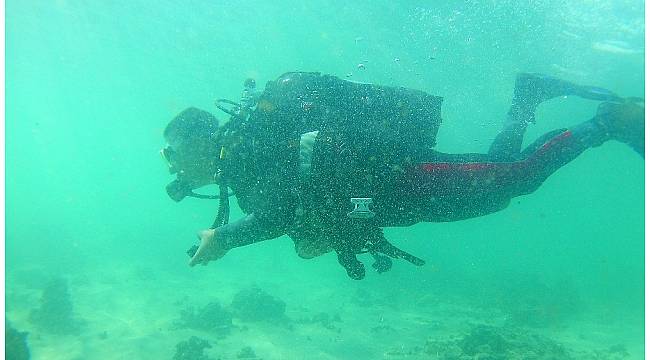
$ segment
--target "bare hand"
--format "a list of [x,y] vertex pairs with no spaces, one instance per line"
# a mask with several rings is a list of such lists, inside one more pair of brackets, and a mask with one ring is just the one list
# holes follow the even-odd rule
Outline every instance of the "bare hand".
[[211,261],[217,260],[224,256],[229,251],[222,247],[217,238],[215,229],[201,230],[197,235],[200,241],[199,247],[194,256],[190,259],[189,264],[192,267],[198,264],[206,265]]

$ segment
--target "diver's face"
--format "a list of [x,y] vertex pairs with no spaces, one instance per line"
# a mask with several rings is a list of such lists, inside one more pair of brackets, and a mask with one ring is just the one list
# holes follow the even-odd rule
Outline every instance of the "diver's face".
[[193,189],[213,183],[214,183],[214,174],[216,170],[214,163],[216,152],[212,145],[198,141],[191,142],[173,138],[167,138],[168,144],[161,152],[167,163],[171,174],[177,174]]

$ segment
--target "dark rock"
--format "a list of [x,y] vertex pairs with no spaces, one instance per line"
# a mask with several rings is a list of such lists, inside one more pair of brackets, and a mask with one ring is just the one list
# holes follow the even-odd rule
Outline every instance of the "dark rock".
[[575,358],[564,346],[540,335],[534,334],[520,328],[514,329],[510,328],[479,325],[472,329],[470,333],[459,338],[447,341],[428,341],[425,347],[425,353],[435,355],[440,359],[471,359],[494,360],[519,359],[560,360],[570,360]]
[[458,344],[465,354],[472,356],[476,355],[479,353],[491,353],[504,354],[509,345],[504,338],[494,328],[486,326],[478,326],[472,330],[470,334],[464,337]]
[[626,348],[623,344],[618,344],[611,346],[608,350],[610,353],[615,354],[619,354],[622,356],[629,356],[629,354]]
[[238,352],[237,357],[239,359],[257,359],[257,357],[255,353],[251,347],[247,346],[243,348]]
[[28,332],[21,332],[12,327],[9,322],[5,321],[5,360],[28,360],[30,357],[29,346],[28,348],[27,340]]
[[73,306],[67,283],[64,279],[57,278],[46,285],[40,300],[40,307],[32,311],[30,315],[30,321],[42,329],[49,332],[60,334],[79,334],[83,323],[75,318],[73,312]]
[[231,307],[235,316],[243,321],[257,321],[280,322],[286,322],[287,318],[285,314],[286,304],[282,301],[270,295],[257,287],[256,286],[239,291],[234,297],[232,301]]
[[208,341],[194,336],[191,336],[188,340],[179,342],[176,346],[176,352],[174,355],[173,360],[212,360],[212,358],[204,354],[204,349],[212,347]]
[[197,311],[194,307],[189,307],[181,311],[181,317],[174,322],[173,328],[179,329],[185,328],[205,331],[221,335],[225,335],[229,334],[233,326],[232,319],[232,314],[225,309],[217,302],[212,302]]

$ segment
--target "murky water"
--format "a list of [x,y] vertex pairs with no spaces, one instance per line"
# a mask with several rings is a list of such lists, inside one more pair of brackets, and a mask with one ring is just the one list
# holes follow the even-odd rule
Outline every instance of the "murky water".
[[[254,77],[260,87],[288,71],[317,71],[356,81],[413,88],[444,97],[437,150],[454,153],[486,152],[508,111],[517,72],[545,73],[577,83],[607,88],[623,96],[644,97],[644,5],[642,1],[442,1],[424,5],[408,2],[380,1],[341,2],[327,1],[171,2],[57,0],[32,2],[7,1],[6,11],[6,317],[17,330],[26,332],[32,359],[235,359],[444,359],[492,356],[575,359],[639,359],[643,357],[644,162],[624,144],[610,142],[588,151],[550,177],[535,193],[514,199],[507,210],[465,221],[385,229],[388,240],[426,260],[424,268],[396,261],[390,273],[374,274],[369,257],[362,257],[368,273],[364,281],[351,281],[331,253],[312,260],[299,259],[288,237],[234,250],[208,267],[188,268],[186,250],[196,242],[195,232],[211,225],[218,205],[213,201],[189,199],[177,204],[167,197],[163,188],[171,179],[157,153],[165,143],[161,133],[169,120],[191,105],[226,119],[212,104],[217,97],[238,100],[244,79]],[[568,96],[543,103],[526,135],[525,144],[553,129],[573,126],[594,116],[599,102]],[[232,219],[243,216],[233,201]]]

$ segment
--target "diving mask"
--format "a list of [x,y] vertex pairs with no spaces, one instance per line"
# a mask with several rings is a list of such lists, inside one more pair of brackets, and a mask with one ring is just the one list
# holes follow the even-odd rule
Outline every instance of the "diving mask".
[[175,151],[169,146],[167,146],[159,151],[161,155],[163,160],[167,166],[170,173],[171,174],[179,173],[177,168],[174,164]]

